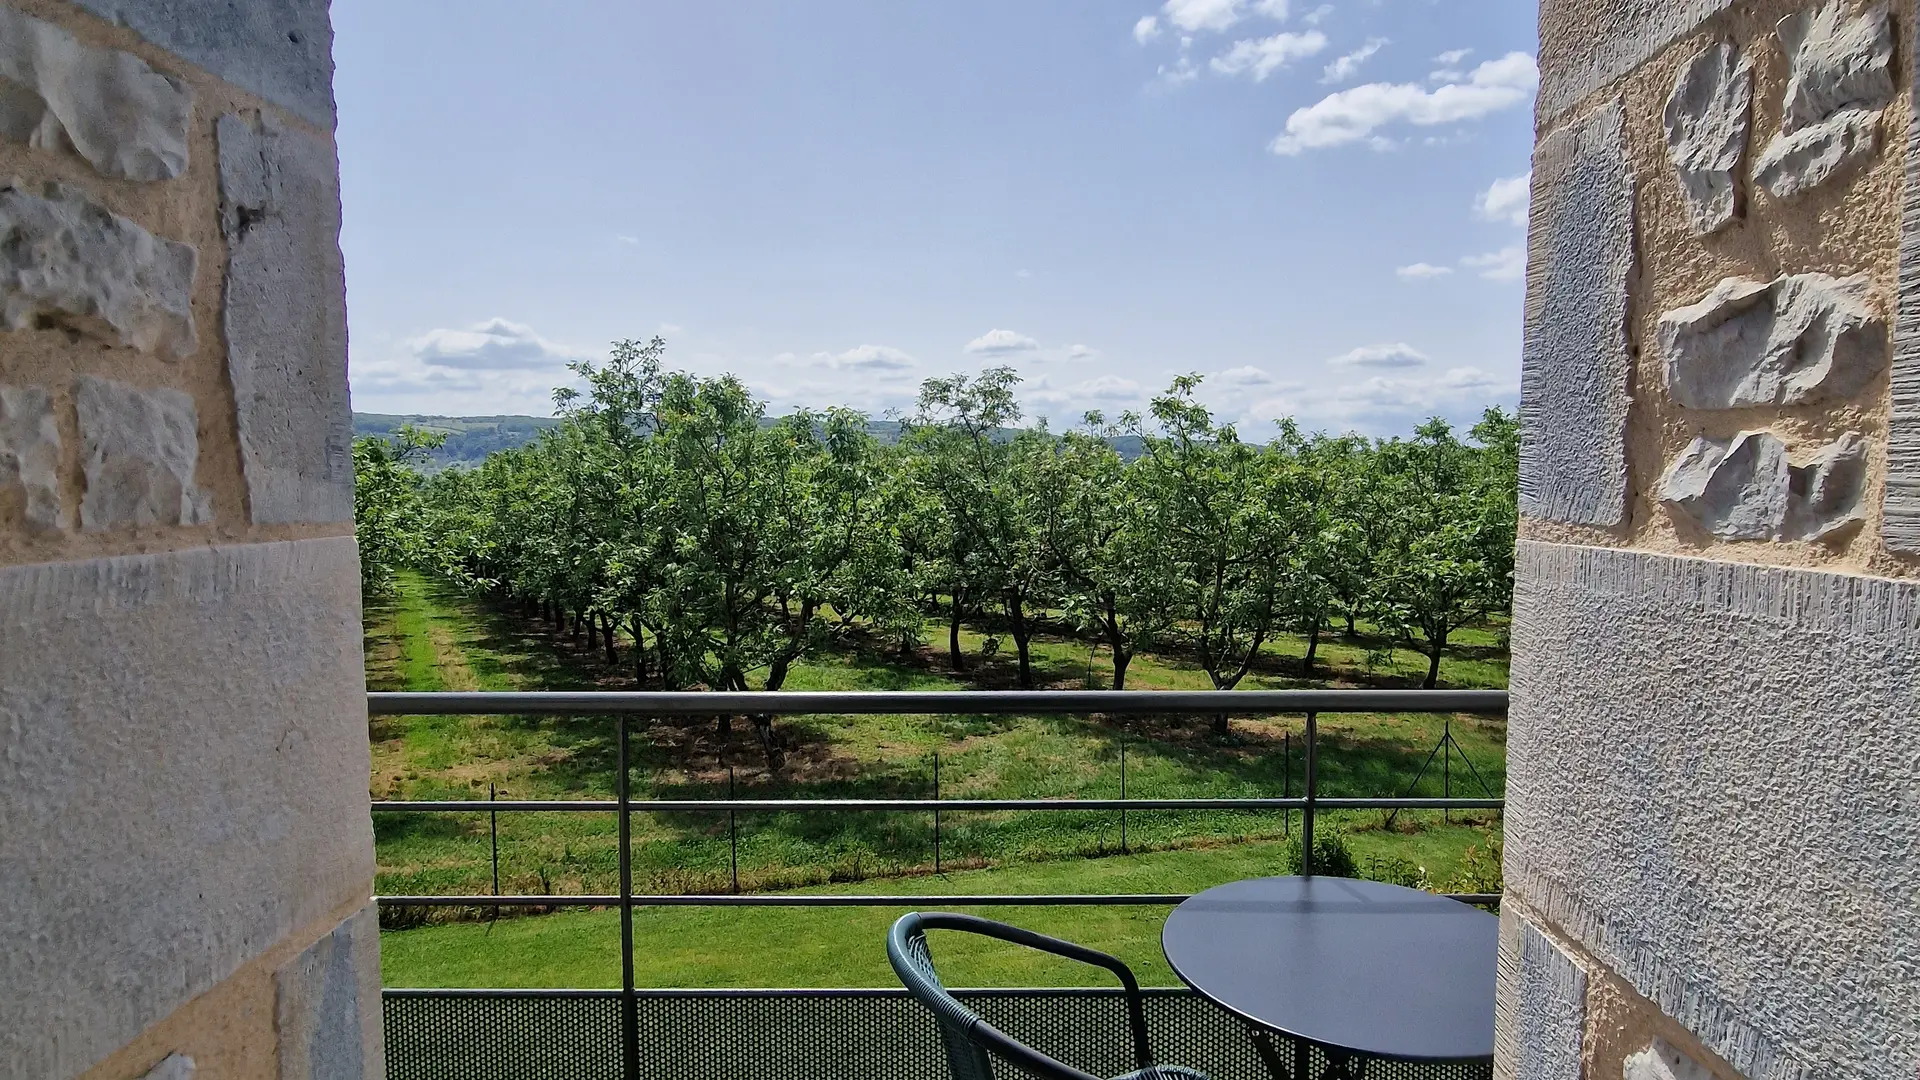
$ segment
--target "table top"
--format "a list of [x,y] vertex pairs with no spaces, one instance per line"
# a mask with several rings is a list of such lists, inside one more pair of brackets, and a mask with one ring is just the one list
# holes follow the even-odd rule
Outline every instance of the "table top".
[[1499,919],[1485,911],[1433,894],[1371,881],[1319,876],[1252,879],[1219,886],[1178,905],[1163,927],[1163,951],[1176,974],[1201,995],[1260,1026],[1338,1050],[1378,1057],[1432,1062],[1492,1058]]

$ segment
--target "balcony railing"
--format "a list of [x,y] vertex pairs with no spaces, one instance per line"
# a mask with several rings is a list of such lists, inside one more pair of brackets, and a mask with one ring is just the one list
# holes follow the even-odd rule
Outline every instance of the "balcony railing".
[[[388,990],[385,1008],[389,1080],[512,1080],[550,1076],[703,1080],[944,1080],[945,1061],[931,1019],[896,990],[655,990],[635,986],[634,909],[673,906],[893,907],[906,909],[1089,905],[1176,906],[1189,894],[903,895],[744,893],[644,895],[633,892],[631,815],[662,812],[725,815],[758,812],[1001,812],[1277,811],[1300,814],[1302,850],[1310,873],[1316,816],[1327,811],[1502,809],[1502,798],[1322,798],[1318,792],[1320,713],[1506,714],[1507,693],[1498,691],[1296,691],[1217,692],[1122,691],[619,693],[369,693],[370,715],[521,715],[606,716],[617,736],[614,800],[515,800],[373,801],[375,813],[568,812],[617,815],[618,893],[590,895],[413,895],[377,897],[382,907],[617,907],[621,926],[622,988],[608,991]],[[1305,715],[1305,788],[1301,797],[1182,799],[632,799],[631,730],[633,717],[786,716],[851,714],[980,715]],[[1124,1072],[1124,1027],[1114,995],[1101,989],[971,990],[980,1009],[996,1026],[1060,1056],[1094,1065],[1111,1057]],[[1151,999],[1162,1060],[1192,1063],[1219,1080],[1263,1075],[1245,1032],[1232,1017],[1183,990],[1160,990]],[[1377,1062],[1366,1074],[1373,1080],[1485,1078],[1487,1067]],[[1462,901],[1495,906],[1499,894],[1463,894]]]

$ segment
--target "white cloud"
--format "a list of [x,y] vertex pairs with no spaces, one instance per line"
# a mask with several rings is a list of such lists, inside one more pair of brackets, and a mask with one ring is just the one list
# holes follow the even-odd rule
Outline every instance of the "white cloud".
[[1523,279],[1526,273],[1527,253],[1523,246],[1512,245],[1495,252],[1462,258],[1461,266],[1477,271],[1482,278],[1495,281],[1515,281]]
[[1183,50],[1173,65],[1162,64],[1158,66],[1154,83],[1160,87],[1171,88],[1192,81],[1198,77],[1199,70],[1188,53]]
[[1486,191],[1480,193],[1475,199],[1475,213],[1483,220],[1508,221],[1517,226],[1526,226],[1529,208],[1531,175],[1530,171],[1518,176],[1494,181]]
[[1259,387],[1276,385],[1277,381],[1271,374],[1258,367],[1247,365],[1218,372],[1209,378],[1207,382],[1232,387]]
[[1395,274],[1405,280],[1421,280],[1449,276],[1454,272],[1451,267],[1441,266],[1420,262],[1396,268]]
[[1276,20],[1283,21],[1288,17],[1290,5],[1288,0],[1255,0],[1254,9],[1260,15]]
[[1311,26],[1320,24],[1330,17],[1334,12],[1334,7],[1330,4],[1321,4],[1313,10],[1302,16],[1302,21]]
[[1133,30],[1133,36],[1137,43],[1144,46],[1160,36],[1161,31],[1158,18],[1149,14],[1140,18],[1136,23]]
[[414,358],[425,366],[457,370],[492,370],[497,371],[558,370],[580,353],[542,338],[529,327],[499,317],[464,330],[436,329],[409,341],[407,345]]
[[1359,347],[1339,356],[1330,359],[1326,362],[1332,366],[1375,368],[1407,368],[1423,366],[1430,358],[1406,343],[1391,343]]
[[1444,52],[1435,56],[1432,61],[1446,67],[1452,67],[1458,65],[1472,54],[1473,50],[1469,48],[1464,48]]
[[1390,42],[1386,38],[1371,38],[1359,48],[1339,57],[1325,67],[1321,80],[1321,84],[1336,84],[1348,81],[1357,73],[1364,63]]
[[1022,268],[1015,271],[1014,276],[1018,279],[1030,279],[1034,276],[1031,270]]
[[1083,397],[1095,400],[1113,401],[1136,400],[1142,395],[1142,386],[1136,381],[1113,375],[1103,375],[1076,385],[1074,392]]
[[976,354],[1001,355],[1037,350],[1040,346],[1035,339],[1009,330],[994,329],[966,344],[965,351]]
[[613,238],[620,244],[630,246],[637,246],[640,242],[637,237],[629,235],[617,235]]
[[1292,61],[1317,54],[1327,46],[1328,38],[1316,29],[1302,33],[1285,32],[1262,39],[1237,40],[1229,51],[1211,60],[1211,67],[1216,73],[1231,76],[1250,72],[1256,82],[1263,81],[1274,72]]
[[1434,126],[1477,119],[1528,101],[1538,86],[1538,71],[1532,56],[1517,52],[1479,65],[1464,82],[1446,84],[1430,90],[1415,84],[1371,83],[1334,93],[1312,105],[1295,111],[1287,120],[1285,132],[1274,140],[1270,147],[1273,153],[1290,156],[1309,150],[1378,139],[1377,130],[1395,123]]
[[1073,344],[1068,347],[1066,357],[1071,360],[1081,360],[1090,359],[1098,355],[1097,351],[1083,344]]
[[902,350],[885,346],[866,344],[838,353],[819,352],[803,357],[790,353],[783,353],[774,358],[776,362],[784,365],[864,372],[878,376],[913,369],[917,364],[914,358]]
[[1243,20],[1245,0],[1165,0],[1162,11],[1173,25],[1186,32],[1223,31]]
[[1478,368],[1460,367],[1436,374],[1414,373],[1370,376],[1352,384],[1330,385],[1323,380],[1311,384],[1274,386],[1267,394],[1243,405],[1229,405],[1221,410],[1224,415],[1238,415],[1243,431],[1254,432],[1273,419],[1292,416],[1308,429],[1360,430],[1379,435],[1404,435],[1413,424],[1429,416],[1442,415],[1463,423],[1472,421],[1489,404],[1511,404],[1517,397],[1516,380],[1502,379]]

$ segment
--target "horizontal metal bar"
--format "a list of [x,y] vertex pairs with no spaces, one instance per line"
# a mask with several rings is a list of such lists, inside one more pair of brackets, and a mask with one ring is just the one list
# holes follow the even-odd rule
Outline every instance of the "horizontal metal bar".
[[[903,988],[703,988],[635,988],[636,997],[659,999],[768,998],[791,997],[816,998],[863,998],[902,999],[912,996]],[[383,988],[383,998],[464,998],[473,999],[530,998],[563,999],[596,998],[618,999],[624,995],[620,989],[482,988]],[[1124,997],[1125,989],[1117,987],[948,988],[951,992],[964,997]],[[1142,994],[1151,997],[1191,996],[1194,992],[1184,987],[1141,987]]]
[[703,716],[721,714],[806,715],[831,714],[902,714],[1059,713],[1241,715],[1360,712],[1505,714],[1509,702],[1506,691],[1376,690],[1283,690],[1275,691],[973,691],[751,692],[528,692],[368,693],[370,715],[463,715],[496,714]]
[[[632,896],[634,906],[665,907],[910,907],[997,906],[1175,906],[1190,898],[1192,894],[1040,894],[1024,895],[990,894],[866,895],[854,894],[688,894]],[[376,896],[375,901],[382,907],[613,907],[621,904],[618,895],[497,896],[399,896]],[[1465,903],[1498,904],[1500,894],[1442,894]]]
[[[1093,811],[1206,810],[1255,811],[1302,810],[1307,805],[1304,798],[1229,798],[1221,799],[952,799],[835,799],[651,800],[630,802],[632,812],[670,813],[894,811]],[[525,801],[447,800],[443,801],[376,801],[370,804],[373,812],[618,812],[616,801]],[[1496,798],[1316,798],[1316,810],[1398,809],[1403,810],[1502,809],[1505,800]]]

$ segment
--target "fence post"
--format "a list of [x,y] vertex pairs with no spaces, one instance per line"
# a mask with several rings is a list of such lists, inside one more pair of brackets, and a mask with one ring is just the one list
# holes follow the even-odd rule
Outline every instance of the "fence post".
[[[1127,788],[1126,745],[1123,736],[1119,743],[1120,763],[1120,797],[1123,802],[1127,799]],[[1122,854],[1128,853],[1127,812],[1123,805],[1120,812],[1120,844]]]
[[[1283,733],[1283,798],[1290,798],[1291,763],[1290,740],[1290,729]],[[1290,838],[1291,810],[1283,810],[1283,838]]]
[[[1443,721],[1443,798],[1451,799],[1450,782],[1450,766],[1452,750],[1452,740],[1450,732],[1450,718]],[[1450,824],[1450,808],[1443,808],[1443,822]]]
[[1317,714],[1309,711],[1306,715],[1305,734],[1305,806],[1303,811],[1302,852],[1302,875],[1313,876],[1313,853],[1317,789]]
[[[500,894],[497,824],[497,810],[489,808],[492,885],[492,894],[497,898]],[[496,784],[489,782],[489,803],[496,801]],[[493,916],[496,920],[500,910],[496,907],[493,911]]]
[[621,916],[622,963],[622,1002],[623,1080],[638,1080],[639,1066],[638,1022],[633,947],[633,904],[631,864],[629,765],[629,716],[623,713],[618,718],[616,795],[619,824],[618,828],[619,892]]
[[[736,811],[730,807],[728,813],[728,822],[730,845],[730,857],[732,888],[733,893],[738,894],[740,890],[738,866],[738,845]],[[728,765],[728,797],[730,802],[736,799],[736,783],[734,766]]]
[[[937,805],[933,812],[933,841],[937,876],[942,872],[941,832],[941,821],[940,812]],[[940,760],[939,755],[936,751],[933,756],[933,796],[936,803],[940,800]]]

